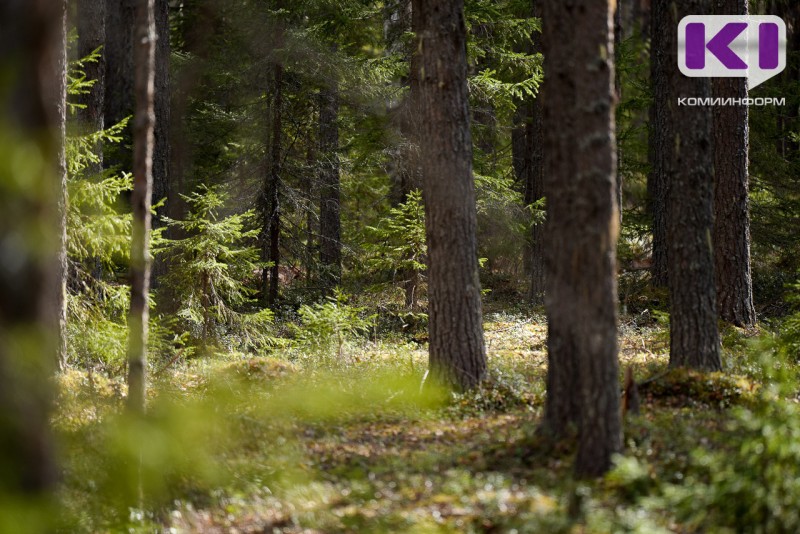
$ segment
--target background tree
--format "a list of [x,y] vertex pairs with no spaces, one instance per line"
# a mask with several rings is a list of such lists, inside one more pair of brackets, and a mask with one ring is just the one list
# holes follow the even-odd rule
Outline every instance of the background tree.
[[53,489],[56,475],[48,423],[51,400],[49,379],[58,354],[57,294],[62,290],[59,274],[60,220],[58,199],[62,190],[59,158],[63,142],[62,115],[57,103],[62,74],[64,49],[64,4],[50,0],[16,1],[0,3],[0,70],[5,74],[0,82],[0,190],[0,312],[0,487],[1,498],[39,497]]
[[322,159],[320,171],[320,259],[322,274],[322,285],[325,293],[329,293],[341,282],[342,256],[340,207],[340,169],[339,160],[338,89],[335,85],[320,91],[319,132],[320,155]]
[[[750,256],[749,187],[749,142],[748,105],[733,106],[715,106],[714,111],[714,222],[713,231],[715,270],[717,289],[717,304],[720,318],[741,327],[754,326],[756,319],[753,297]],[[713,97],[745,99],[748,95],[746,78],[714,78],[713,83]],[[714,0],[715,13],[730,15],[735,14],[748,15],[748,0]]]
[[[556,0],[550,0],[543,3],[543,41],[546,77],[543,85],[545,192],[547,199],[547,217],[545,233],[546,305],[548,321],[548,361],[545,427],[556,436],[568,435],[570,427],[577,426],[580,438],[575,471],[582,476],[600,475],[610,468],[612,455],[621,449],[621,430],[617,354],[615,250],[619,223],[616,200],[616,149],[614,135],[614,90],[612,6],[608,0],[582,0],[577,8]],[[580,34],[581,39],[565,44],[564,35]]]
[[[674,68],[677,64],[677,44],[673,43],[664,56],[665,63],[659,66],[669,72],[668,91],[665,119],[670,136],[664,146],[672,148],[667,154],[666,164],[668,184],[667,217],[668,275],[670,306],[670,366],[714,370],[721,369],[719,337],[718,333],[712,236],[713,208],[713,161],[712,112],[709,107],[689,107],[677,105],[678,96],[693,95],[699,98],[712,96],[710,79],[684,77]],[[703,0],[674,0],[668,8],[669,18],[659,23],[672,28],[686,15],[710,12],[710,2]]]
[[[135,20],[135,5],[138,0],[126,0],[110,1],[106,0],[106,37],[104,51],[106,61],[105,68],[104,122],[108,125],[114,125],[133,114],[134,104],[134,69],[133,56],[134,52],[133,35]],[[129,143],[123,143],[104,156],[104,164],[108,167],[116,165],[130,170],[132,158]],[[130,131],[126,128],[126,137],[130,139]]]
[[[83,106],[78,112],[78,118],[82,125],[82,131],[86,133],[99,131],[105,129],[104,112],[106,53],[104,49],[106,38],[106,0],[79,0],[77,8],[78,58],[84,58],[90,56],[95,50],[100,50],[99,57],[94,61],[89,62],[84,65],[84,72],[87,80],[94,82],[87,92],[78,98],[78,102]],[[97,161],[90,162],[89,173],[98,174],[103,170],[103,160],[102,143],[97,143],[93,152],[98,156]]]
[[478,384],[486,375],[486,359],[481,316],[481,296],[477,257],[475,191],[471,165],[471,140],[467,97],[466,32],[462,0],[449,0],[435,3],[425,0],[414,0],[412,4],[418,61],[419,88],[416,100],[420,116],[420,155],[426,216],[429,298],[429,357],[430,371],[434,380],[459,389],[468,389]]
[[130,338],[128,364],[128,407],[135,412],[143,412],[145,408],[146,368],[148,329],[148,299],[150,276],[150,241],[153,149],[155,114],[154,109],[154,93],[156,33],[154,11],[154,0],[139,0],[136,6],[135,47],[135,92],[136,108],[134,116],[134,180],[132,197],[133,217],[131,251],[131,305],[129,319]]
[[650,113],[649,140],[649,153],[650,171],[647,178],[647,193],[648,211],[651,217],[652,241],[652,253],[651,282],[654,287],[666,287],[668,282],[667,255],[667,200],[668,166],[672,152],[670,142],[673,138],[673,133],[668,129],[674,125],[668,118],[669,108],[675,104],[670,100],[673,96],[669,89],[670,74],[674,66],[677,33],[667,21],[673,20],[668,10],[672,4],[665,1],[654,3],[651,9],[651,32],[650,61],[651,83],[653,98]]

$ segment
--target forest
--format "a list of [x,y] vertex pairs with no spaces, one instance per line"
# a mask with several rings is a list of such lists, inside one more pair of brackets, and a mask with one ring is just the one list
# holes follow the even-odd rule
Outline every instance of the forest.
[[0,0],[0,534],[70,532],[187,533],[800,533],[800,2],[796,0]]

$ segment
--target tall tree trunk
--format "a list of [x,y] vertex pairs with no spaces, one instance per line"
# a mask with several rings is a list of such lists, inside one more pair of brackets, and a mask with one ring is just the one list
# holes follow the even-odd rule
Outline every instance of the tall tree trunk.
[[[87,94],[79,96],[79,102],[85,107],[78,111],[78,117],[85,132],[96,132],[104,129],[105,68],[106,14],[106,0],[79,0],[77,16],[78,44],[78,54],[81,58],[86,57],[94,51],[101,47],[100,56],[97,62],[85,64],[84,69],[87,79],[95,81],[94,85],[88,90]],[[99,175],[103,168],[103,150],[102,143],[98,143],[94,148],[94,152],[99,158],[98,163],[89,163],[88,174]]]
[[[654,287],[666,287],[668,282],[667,257],[667,199],[668,167],[672,151],[670,143],[673,139],[672,124],[668,119],[668,109],[676,104],[671,100],[674,96],[669,89],[669,80],[675,66],[677,42],[676,35],[677,22],[672,26],[666,22],[672,18],[669,12],[671,4],[666,1],[656,1],[651,9],[651,82],[653,93],[653,100],[650,110],[649,147],[650,172],[647,181],[648,210],[652,219],[652,255],[651,282]],[[673,76],[679,76],[676,71]]]
[[[158,37],[155,52],[155,84],[154,109],[156,120],[154,130],[153,169],[153,185],[152,200],[154,204],[168,197],[169,191],[170,141],[169,137],[170,115],[170,51],[169,0],[155,0],[155,26]],[[154,226],[161,226],[160,218],[166,213],[166,205],[157,209]]]
[[319,131],[319,138],[321,162],[320,173],[320,263],[323,270],[321,279],[323,290],[326,294],[330,294],[333,288],[341,282],[342,256],[340,209],[340,172],[338,151],[339,147],[339,128],[338,121],[339,103],[338,90],[335,85],[320,92]]
[[[47,496],[54,487],[57,471],[54,459],[48,420],[52,399],[50,381],[52,368],[58,359],[58,309],[54,304],[63,286],[59,276],[60,220],[58,197],[63,186],[59,160],[63,141],[60,116],[64,98],[58,96],[62,87],[64,3],[51,0],[7,0],[0,3],[0,71],[5,74],[0,81],[0,134],[5,157],[0,160],[0,319],[0,450],[0,493],[36,499]],[[32,240],[20,236],[38,236]]]
[[[700,98],[711,97],[711,80],[706,78],[690,78],[679,74],[675,69],[677,62],[677,47],[674,43],[665,53],[662,68],[673,74],[669,77],[665,119],[670,136],[664,144],[672,149],[666,161],[668,182],[667,220],[668,280],[670,300],[670,366],[714,370],[721,369],[719,337],[718,332],[712,234],[713,210],[713,163],[712,110],[708,107],[693,107],[679,106],[677,102],[679,96],[689,95]],[[667,7],[668,17],[658,23],[673,32],[682,17],[693,14],[709,14],[711,6],[709,0],[672,0]]]
[[482,328],[481,295],[477,256],[475,188],[471,165],[471,142],[467,93],[466,34],[462,0],[444,0],[437,2],[414,0],[412,8],[416,35],[418,95],[415,99],[420,119],[419,139],[426,215],[426,226],[429,269],[429,360],[431,376],[435,381],[463,390],[476,386],[486,375],[486,355]]
[[[717,290],[717,302],[720,318],[741,327],[753,326],[756,320],[753,298],[750,257],[750,237],[748,183],[749,138],[748,115],[748,105],[735,106],[718,106],[714,108],[714,167],[715,171],[714,190],[714,255]],[[747,78],[715,78],[713,82],[713,96],[723,98],[747,98]],[[748,0],[714,0],[715,13],[748,15]]]
[[[615,65],[618,64],[619,55],[622,49],[622,43],[625,38],[625,32],[628,31],[628,23],[629,19],[626,12],[626,2],[623,0],[619,0],[616,4],[614,11],[614,37]],[[623,180],[621,164],[622,164],[622,151],[620,138],[617,135],[616,142],[616,154],[617,164],[615,180],[615,191],[619,215],[619,224],[622,225],[623,209]],[[618,105],[622,99],[622,86],[621,73],[619,69],[615,68],[614,86],[615,90],[615,97]]]
[[129,317],[128,390],[128,406],[131,411],[142,414],[145,410],[146,368],[146,355],[148,331],[148,297],[150,277],[149,245],[151,224],[152,173],[155,117],[154,106],[156,32],[154,14],[154,0],[139,0],[136,7],[135,84],[134,145],[134,182],[131,200],[133,208],[131,264],[131,305]]
[[[541,99],[538,95],[520,104],[515,118],[519,123],[512,133],[512,158],[515,175],[523,187],[523,203],[528,208],[544,197],[543,136]],[[544,257],[542,248],[544,223],[533,223],[523,250],[523,260],[524,272],[531,278],[527,297],[530,303],[536,305],[543,304],[545,290]],[[532,40],[531,53],[542,53],[541,35],[535,35]],[[531,16],[541,18],[541,0],[535,0]]]
[[[543,2],[543,37],[546,78],[543,86],[545,187],[547,210],[545,242],[546,291],[545,303],[548,319],[548,373],[544,425],[554,436],[568,435],[570,427],[577,427],[579,438],[576,471],[579,476],[595,476],[604,473],[611,465],[611,456],[621,449],[621,425],[617,354],[617,293],[615,259],[618,219],[615,189],[616,163],[614,129],[613,14],[610,0],[583,0],[570,4],[557,0]],[[580,35],[581,39],[564,44],[564,35]]]
[[[112,0],[107,2],[106,18],[105,73],[104,122],[107,127],[113,126],[133,113],[134,93],[133,30],[135,21],[134,6],[138,0]],[[127,143],[121,143],[104,155],[104,163],[107,167],[118,165],[125,169],[131,169],[132,157]]]
[[262,229],[262,259],[273,264],[263,269],[262,274],[262,292],[269,307],[274,307],[278,297],[280,250],[280,185],[281,165],[282,117],[283,67],[278,63],[274,63],[273,70],[274,95],[272,110],[272,123],[269,170],[265,177],[262,191],[261,208],[263,214]]
[[59,286],[54,304],[58,315],[57,322],[59,345],[57,364],[58,370],[62,371],[66,369],[68,355],[67,338],[67,289],[68,267],[67,242],[67,207],[68,203],[67,182],[68,174],[66,156],[66,95],[67,73],[67,0],[54,0],[58,6],[61,23],[59,25],[56,71],[54,78],[57,82],[52,88],[54,92],[51,96],[50,103],[54,107],[53,113],[57,120],[58,139],[57,152],[57,170],[60,183],[57,200],[59,213],[59,224],[58,271]]
[[[410,30],[414,30],[412,22],[412,6],[410,0],[390,0],[386,5],[384,12],[384,34],[387,51],[396,54],[401,53],[408,58],[410,66],[408,76],[400,79],[399,85],[410,87],[408,94],[398,102],[389,105],[389,114],[400,135],[396,146],[393,150],[389,173],[391,184],[389,199],[393,208],[406,202],[410,192],[421,187],[421,174],[419,166],[418,118],[415,114],[416,106],[414,99],[419,91],[417,55],[412,53],[408,44],[403,38],[404,34]],[[400,275],[405,296],[405,307],[414,310],[417,305],[420,274],[416,268],[401,269]]]

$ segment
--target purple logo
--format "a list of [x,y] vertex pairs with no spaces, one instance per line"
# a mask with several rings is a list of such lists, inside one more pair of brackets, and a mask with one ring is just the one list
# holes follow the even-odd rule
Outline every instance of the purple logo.
[[764,82],[783,71],[786,64],[786,26],[778,16],[687,16],[680,22],[678,30],[678,61],[680,70],[684,75],[692,77],[746,77],[751,89]]

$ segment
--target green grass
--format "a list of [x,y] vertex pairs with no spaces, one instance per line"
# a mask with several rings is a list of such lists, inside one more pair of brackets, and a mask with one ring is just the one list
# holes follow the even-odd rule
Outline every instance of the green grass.
[[[625,419],[625,457],[608,477],[594,482],[575,482],[572,477],[573,444],[549,442],[536,432],[545,397],[546,329],[542,316],[488,314],[485,325],[491,375],[482,389],[456,397],[422,387],[427,356],[425,345],[400,340],[350,340],[344,361],[294,350],[263,356],[232,354],[180,362],[155,377],[150,387],[150,414],[144,422],[123,418],[123,380],[73,371],[63,376],[55,423],[61,438],[64,470],[62,528],[73,531],[143,531],[172,526],[179,532],[231,531],[260,532],[638,532],[709,530],[709,525],[686,522],[670,511],[668,488],[679,487],[694,469],[693,451],[700,447],[724,451],[733,409],[755,404],[760,385],[731,362],[728,374],[667,373],[642,388],[642,415]],[[621,326],[621,371],[630,366],[638,380],[664,373],[667,362],[665,330],[656,323],[640,325],[630,319]],[[743,359],[747,352],[745,333],[725,332],[731,358]],[[136,465],[143,465],[144,505],[137,506]]]

